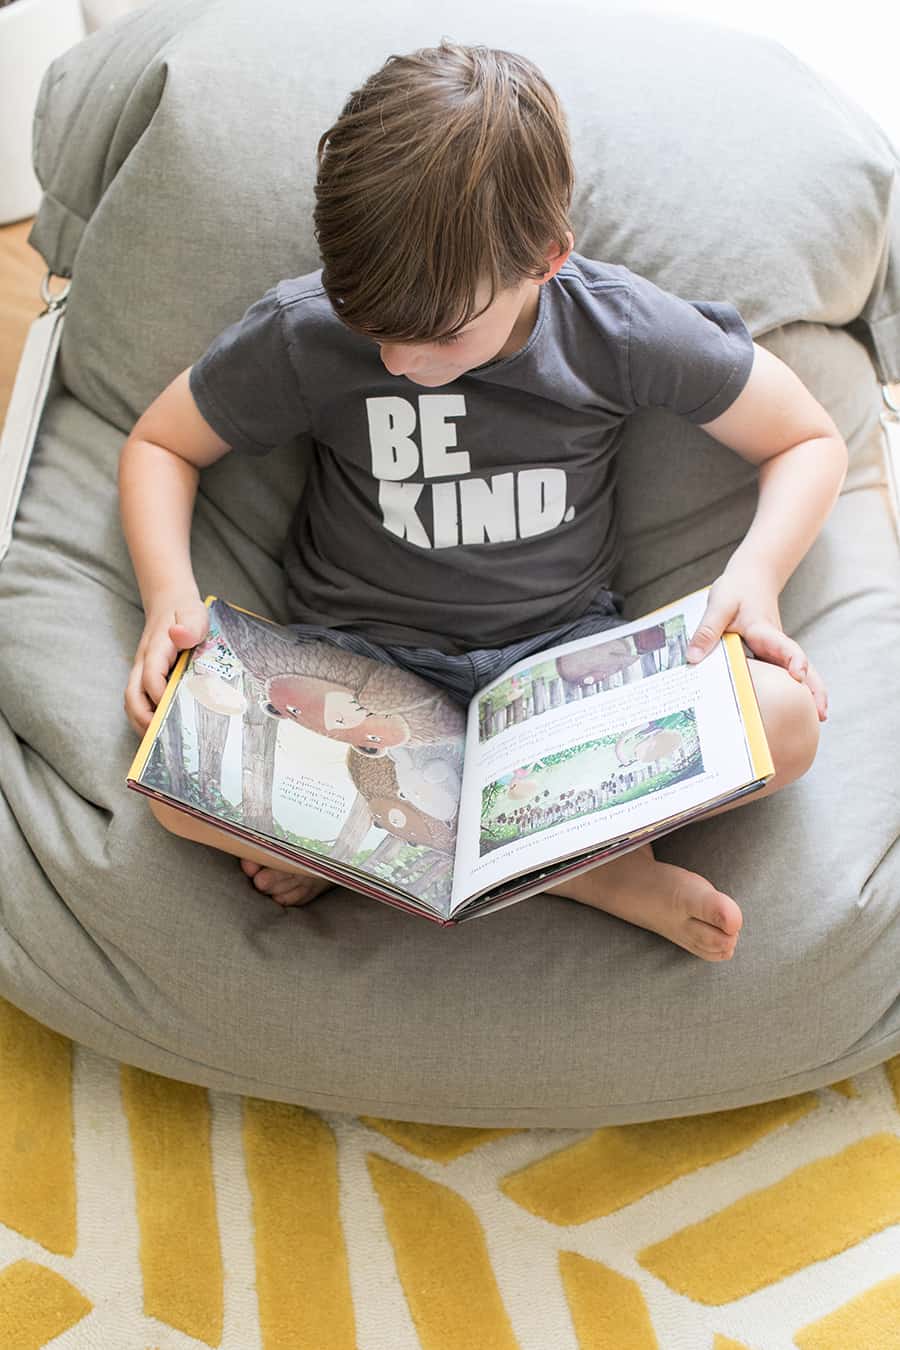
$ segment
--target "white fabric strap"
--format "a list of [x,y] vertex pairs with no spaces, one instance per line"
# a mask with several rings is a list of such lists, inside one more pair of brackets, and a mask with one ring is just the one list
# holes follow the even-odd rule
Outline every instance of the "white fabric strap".
[[882,391],[885,408],[880,419],[885,439],[885,459],[889,497],[895,526],[900,533],[900,389],[895,386],[883,386]]
[[42,286],[42,295],[48,305],[48,309],[31,323],[21,357],[0,441],[0,562],[5,555],[11,542],[13,525],[49,389],[63,326],[67,288],[59,296],[51,297],[46,278]]

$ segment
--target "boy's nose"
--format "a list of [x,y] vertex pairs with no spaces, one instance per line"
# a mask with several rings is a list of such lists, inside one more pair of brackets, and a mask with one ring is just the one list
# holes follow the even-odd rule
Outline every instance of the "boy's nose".
[[380,347],[380,353],[383,364],[390,373],[397,376],[411,373],[420,368],[422,363],[422,354],[415,352],[412,348],[396,343],[382,343]]

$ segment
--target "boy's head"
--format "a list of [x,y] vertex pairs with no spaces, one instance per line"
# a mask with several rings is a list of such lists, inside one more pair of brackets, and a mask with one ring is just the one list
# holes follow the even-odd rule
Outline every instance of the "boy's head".
[[385,367],[427,386],[436,386],[525,343],[537,309],[538,286],[561,266],[573,244],[568,218],[574,178],[565,117],[556,95],[534,64],[516,53],[444,42],[438,47],[391,58],[348,99],[338,121],[319,138],[315,228],[323,263],[323,284],[336,312],[349,327],[379,342]]

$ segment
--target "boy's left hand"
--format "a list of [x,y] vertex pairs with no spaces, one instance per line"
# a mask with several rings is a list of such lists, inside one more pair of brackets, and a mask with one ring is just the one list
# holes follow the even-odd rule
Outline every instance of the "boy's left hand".
[[694,665],[708,655],[725,631],[738,632],[757,659],[784,667],[794,679],[808,687],[814,699],[820,722],[826,720],[828,701],[825,685],[797,642],[787,636],[782,630],[776,594],[773,588],[758,580],[739,573],[731,574],[726,570],[711,587],[706,610],[690,641],[687,660]]

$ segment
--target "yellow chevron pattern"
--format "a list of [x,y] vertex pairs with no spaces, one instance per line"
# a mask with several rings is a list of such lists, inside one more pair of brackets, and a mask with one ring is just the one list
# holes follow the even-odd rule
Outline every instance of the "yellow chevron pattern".
[[821,1092],[708,1116],[586,1131],[460,1129],[312,1112],[299,1107],[215,1093],[106,1061],[42,1027],[0,999],[0,1350],[437,1350],[785,1350],[900,1350],[900,1059]]

